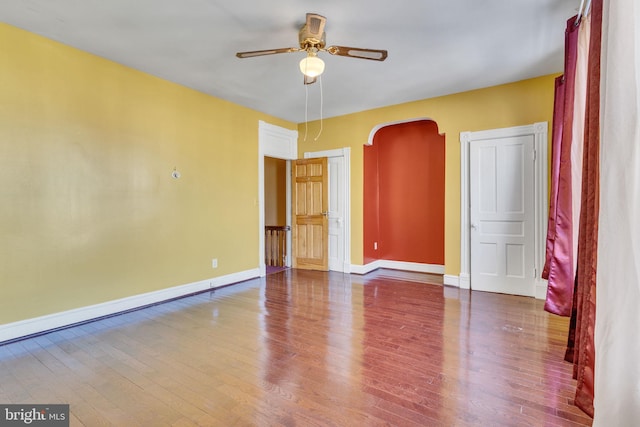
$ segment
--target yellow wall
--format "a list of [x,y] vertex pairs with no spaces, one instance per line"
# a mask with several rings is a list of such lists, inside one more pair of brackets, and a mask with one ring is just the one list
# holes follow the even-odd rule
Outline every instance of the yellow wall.
[[[363,261],[363,144],[367,143],[370,133],[376,126],[387,123],[418,118],[431,118],[437,122],[440,132],[446,134],[445,245],[445,273],[457,276],[460,272],[460,133],[464,131],[475,131],[523,125],[546,121],[551,125],[553,108],[554,76],[550,75],[509,84],[371,110],[324,120],[322,134],[316,142],[313,138],[298,141],[300,157],[305,152],[351,147],[351,263],[361,265]],[[316,135],[320,128],[320,122],[311,122],[306,133]],[[300,124],[298,134],[305,135],[305,124]]]
[[[0,324],[16,321],[256,268],[258,264],[258,120],[293,129],[296,125],[220,100],[0,23]],[[176,180],[170,176],[175,167],[183,176]],[[219,269],[212,270],[211,258],[219,259]]]

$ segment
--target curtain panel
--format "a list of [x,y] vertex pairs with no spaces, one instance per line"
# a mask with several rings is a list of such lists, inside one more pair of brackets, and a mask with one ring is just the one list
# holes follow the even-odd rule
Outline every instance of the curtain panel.
[[[556,130],[552,136],[552,166],[550,212],[548,226],[546,260],[542,275],[548,282],[545,310],[561,316],[570,316],[573,303],[574,280],[573,231],[571,148],[573,128],[575,95],[575,82],[578,47],[578,34],[577,15],[567,21],[565,36],[565,58],[563,83],[557,86],[555,105],[562,109],[555,114],[553,128]],[[563,92],[558,94],[559,89]]]
[[[563,101],[562,124],[554,127],[552,154],[552,182],[549,221],[547,255],[544,271],[549,281],[545,310],[563,316],[571,316],[565,359],[574,364],[574,377],[577,381],[575,404],[593,418],[594,412],[595,345],[594,336],[595,324],[599,202],[600,104],[600,68],[602,12],[602,0],[593,0],[590,11],[579,22],[577,16],[568,20],[565,35],[565,68],[563,93],[556,92],[556,104]],[[554,120],[559,120],[560,113],[554,112]]]
[[544,267],[542,273],[542,278],[548,279],[549,275],[550,262],[554,247],[555,237],[555,219],[557,215],[558,180],[557,178],[560,172],[560,161],[564,108],[564,96],[565,92],[564,83],[564,75],[555,78],[554,102],[552,130],[551,163],[551,172],[548,222],[546,244],[546,255]]
[[593,0],[591,4],[591,13],[584,25],[590,25],[591,37],[588,54],[588,72],[584,136],[583,165],[581,200],[581,211],[579,229],[576,286],[576,321],[574,363],[574,373],[577,380],[575,404],[593,417],[595,352],[594,339],[596,300],[596,281],[598,238],[599,198],[599,172],[600,128],[600,84],[602,0]]
[[637,217],[640,210],[640,3],[636,0],[604,0],[602,28],[602,80],[600,168],[600,207],[598,233],[597,282],[596,294],[594,426],[598,427],[639,425],[640,416],[640,341],[638,329],[640,325],[640,222]]

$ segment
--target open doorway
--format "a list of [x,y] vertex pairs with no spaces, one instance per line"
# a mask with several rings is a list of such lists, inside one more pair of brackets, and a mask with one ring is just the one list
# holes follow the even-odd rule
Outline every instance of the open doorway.
[[285,270],[290,266],[291,252],[288,238],[291,228],[287,221],[287,180],[288,160],[269,157],[264,157],[264,207],[265,229],[265,255],[266,275]]
[[[260,277],[266,276],[265,247],[265,162],[269,162],[268,158],[280,159],[286,162],[286,225],[292,226],[291,209],[291,161],[298,159],[297,142],[298,132],[259,121],[258,189],[259,225],[258,223],[259,237],[258,254]],[[331,215],[337,225],[338,232],[329,251],[329,257],[336,262],[330,263],[330,270],[348,273],[351,271],[350,218],[350,148],[344,148],[324,151],[303,153],[305,158],[328,157],[334,173],[330,173],[330,183],[335,189],[329,193],[341,197],[330,206],[340,207],[339,214]],[[289,230],[287,246],[292,249]],[[287,266],[291,267],[291,260],[287,259]]]
[[[285,194],[286,200],[286,225],[291,226],[291,207],[290,160],[297,160],[297,144],[298,132],[270,124],[261,121],[259,122],[258,159],[258,199],[256,205],[258,208],[258,230],[259,235],[258,254],[258,258],[260,277],[266,276],[265,248],[265,227],[266,223],[265,214],[265,159],[270,158],[285,160],[287,178]],[[287,235],[287,247],[291,247],[290,231]],[[290,259],[286,264],[290,266]]]

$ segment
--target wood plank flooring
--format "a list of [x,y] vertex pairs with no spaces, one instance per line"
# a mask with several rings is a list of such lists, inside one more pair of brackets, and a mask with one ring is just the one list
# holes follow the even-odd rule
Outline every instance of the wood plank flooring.
[[568,320],[544,313],[542,301],[527,298],[467,291],[441,286],[441,276],[380,270],[363,276],[295,270],[288,271],[22,341],[0,346],[0,403],[69,403],[72,425],[159,426],[573,426],[591,425],[591,420],[572,404],[575,382],[571,377],[571,366],[563,360]]

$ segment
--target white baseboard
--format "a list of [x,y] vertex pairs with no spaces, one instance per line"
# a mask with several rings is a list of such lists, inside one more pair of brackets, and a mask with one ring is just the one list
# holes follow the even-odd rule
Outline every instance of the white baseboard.
[[454,275],[449,275],[445,274],[443,277],[443,284],[447,286],[450,286],[459,287],[459,277]]
[[360,265],[352,264],[351,267],[351,273],[356,274],[363,275],[375,270],[379,268],[381,268],[380,261],[381,260],[377,260],[375,261],[364,265]]
[[2,325],[0,325],[0,343],[10,340],[36,334],[90,320],[119,313],[187,295],[259,277],[261,271],[257,268],[236,273],[169,288],[84,307]]
[[363,275],[380,268],[418,272],[437,274],[444,274],[444,266],[442,265],[429,264],[410,262],[395,261],[391,260],[376,260],[376,261],[363,265],[351,265],[351,273]]

